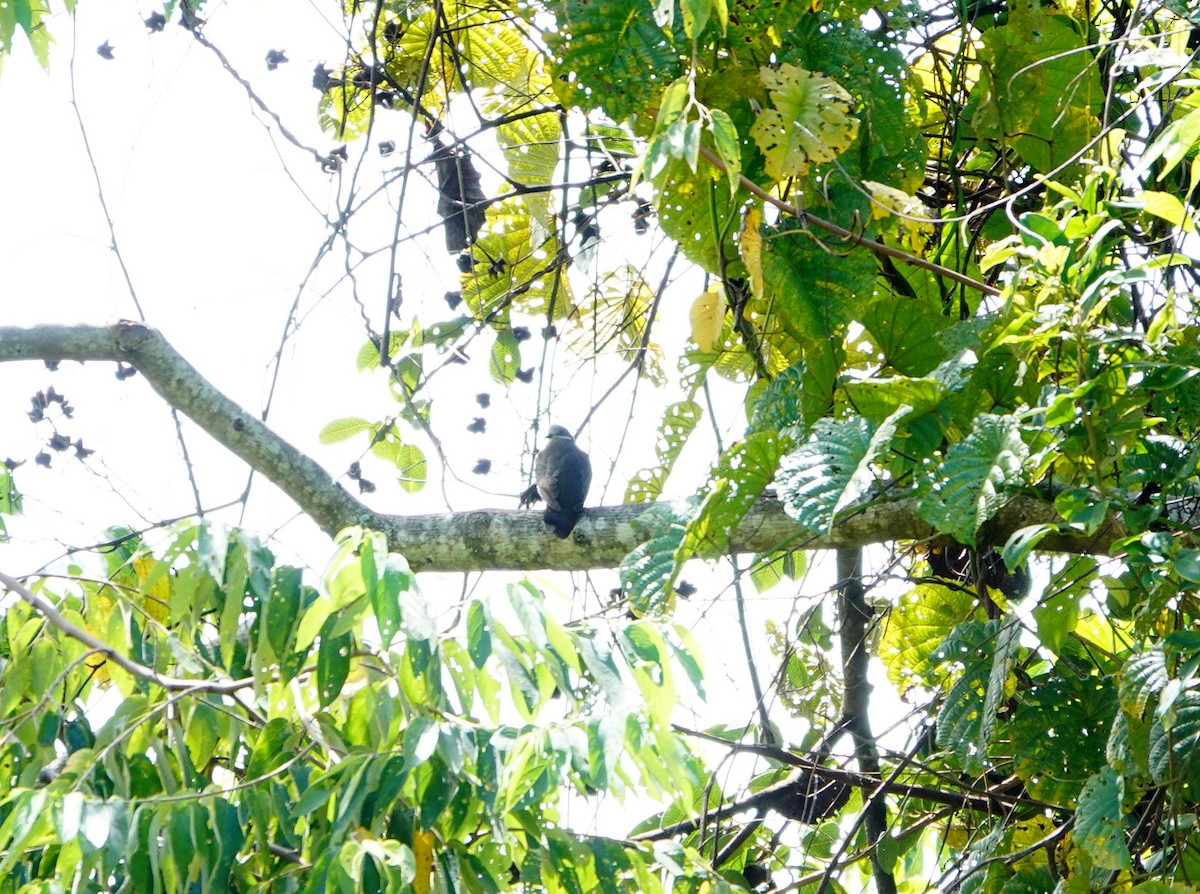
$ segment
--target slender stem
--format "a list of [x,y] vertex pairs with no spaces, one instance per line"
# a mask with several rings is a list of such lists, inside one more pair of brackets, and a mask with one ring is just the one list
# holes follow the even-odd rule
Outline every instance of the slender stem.
[[0,584],[19,596],[62,632],[98,653],[106,655],[108,659],[131,675],[156,684],[170,691],[199,693],[208,692],[227,694],[252,686],[254,681],[252,677],[240,679],[185,679],[168,676],[127,657],[111,646],[72,623],[47,600],[33,593],[14,578],[0,571]]

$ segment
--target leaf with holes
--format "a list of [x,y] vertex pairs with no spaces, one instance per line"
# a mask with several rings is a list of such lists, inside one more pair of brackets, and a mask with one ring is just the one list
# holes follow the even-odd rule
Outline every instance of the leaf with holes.
[[1080,795],[1075,817],[1075,826],[1072,832],[1073,840],[1090,856],[1094,866],[1101,869],[1114,870],[1130,869],[1131,857],[1125,837],[1123,813],[1121,807],[1124,781],[1112,768],[1105,766],[1088,780]]
[[760,78],[775,108],[763,109],[749,132],[766,158],[767,172],[777,180],[804,175],[812,165],[831,161],[848,148],[857,138],[859,123],[851,114],[854,104],[851,95],[832,78],[786,63],[777,70],[763,67],[760,71]]

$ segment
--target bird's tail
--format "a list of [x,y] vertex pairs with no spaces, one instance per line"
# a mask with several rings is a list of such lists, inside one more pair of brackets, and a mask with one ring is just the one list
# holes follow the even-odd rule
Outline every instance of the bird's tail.
[[571,533],[583,513],[564,510],[558,510],[547,508],[544,512],[544,520],[553,530],[556,537],[560,539],[566,539]]

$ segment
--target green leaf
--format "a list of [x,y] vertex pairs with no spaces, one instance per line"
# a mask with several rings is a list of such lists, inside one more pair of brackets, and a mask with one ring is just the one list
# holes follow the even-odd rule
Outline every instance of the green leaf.
[[521,355],[519,343],[513,330],[507,329],[498,334],[493,344],[490,356],[489,371],[493,379],[502,384],[508,385],[515,381],[516,373],[520,369]]
[[411,444],[402,444],[395,450],[394,461],[399,473],[397,480],[401,488],[407,492],[414,493],[423,489],[427,481],[427,461],[424,453],[418,446]]
[[[785,219],[775,226],[764,228],[762,258],[765,300],[775,304],[786,331],[801,344],[811,343],[828,351],[833,341],[840,345],[847,324],[862,313],[874,291],[875,271],[873,264],[863,251],[832,255],[794,220]],[[817,361],[810,352],[806,357],[809,375],[813,374]],[[831,389],[822,396],[828,404]]]
[[1058,526],[1050,524],[1039,524],[1020,528],[1009,537],[1001,551],[1002,560],[1011,571],[1021,566],[1040,541],[1047,535],[1058,531]]
[[[653,179],[658,192],[656,203],[659,224],[664,233],[676,241],[683,255],[712,274],[728,278],[746,275],[734,239],[741,220],[741,203],[746,193],[739,190],[736,194],[718,186],[707,171],[694,171],[685,158],[672,156]],[[684,149],[682,138],[687,135],[681,132],[680,155]]]
[[1069,806],[1079,794],[1088,778],[1106,764],[1107,737],[1117,710],[1116,691],[1110,678],[1079,677],[1075,670],[1068,668],[1063,675],[1055,673],[1027,692],[1009,724],[1016,772],[1025,782],[1031,795],[1038,799]]
[[725,167],[725,173],[730,185],[731,193],[736,191],[742,170],[741,149],[741,140],[736,127],[731,117],[722,109],[711,109],[709,112],[710,118],[708,127],[712,135],[716,152]]
[[491,635],[489,629],[490,622],[486,607],[477,600],[470,603],[467,614],[467,627],[468,649],[472,661],[477,668],[482,669],[492,652]]
[[532,314],[548,314],[558,320],[571,309],[570,283],[556,260],[560,247],[552,229],[548,230],[529,214],[526,204],[519,196],[490,204],[486,211],[486,223],[470,251],[473,266],[460,278],[460,290],[465,303],[476,317],[497,326],[507,323],[511,310]]
[[327,707],[339,696],[349,672],[350,656],[353,640],[349,633],[338,636],[331,635],[338,616],[333,615],[326,619],[321,631],[317,662],[317,688],[320,707]]
[[680,72],[680,60],[670,38],[655,21],[653,4],[636,0],[558,0],[549,4],[558,27],[545,33],[546,40],[555,61],[554,85],[564,103],[588,109],[602,108],[613,121],[620,122],[641,109],[654,106],[663,84],[674,80]]
[[1038,638],[1047,648],[1057,654],[1061,654],[1069,636],[1076,628],[1079,618],[1079,602],[1083,594],[1078,589],[1065,589],[1051,595],[1034,608],[1032,613],[1037,627]]
[[713,0],[679,0],[679,4],[682,15],[685,34],[691,39],[697,38],[707,25],[713,6]]
[[864,315],[862,322],[883,355],[887,364],[902,375],[919,377],[927,375],[945,359],[946,350],[937,336],[952,323],[933,302],[889,296],[873,301]]
[[984,770],[984,758],[992,743],[999,712],[1008,696],[1008,687],[1017,656],[1021,627],[1020,620],[1014,615],[1008,615],[1000,624],[996,639],[993,659],[988,678],[987,690],[980,721],[979,733],[972,759],[967,761],[968,766],[977,768],[977,773]]
[[297,732],[285,717],[276,717],[269,720],[258,734],[246,768],[245,774],[248,779],[257,779],[269,773],[290,759],[294,754],[298,739]]
[[859,120],[851,115],[854,103],[849,93],[832,78],[784,62],[778,69],[762,68],[759,74],[774,107],[760,111],[750,134],[766,158],[768,173],[777,180],[805,175],[811,165],[830,162],[847,149],[857,137]]
[[916,378],[903,377],[873,378],[847,383],[845,389],[854,407],[866,418],[878,424],[904,406],[909,407],[912,416],[919,416],[936,410],[945,398],[945,392],[941,383],[932,377]]
[[297,568],[284,566],[276,568],[268,598],[263,607],[263,627],[269,644],[276,657],[281,657],[289,651],[300,616],[302,571]]
[[1124,781],[1112,768],[1106,766],[1088,780],[1079,797],[1072,836],[1077,845],[1088,853],[1097,868],[1111,870],[1129,869],[1132,864],[1124,829],[1124,817],[1121,806]]
[[1195,108],[1169,123],[1141,156],[1138,171],[1138,176],[1143,176],[1157,160],[1163,159],[1163,165],[1157,176],[1156,180],[1161,183],[1200,142],[1200,108]]
[[1087,40],[1069,25],[1041,9],[1029,7],[1010,16],[1006,24],[988,31],[983,37],[984,49],[980,52],[981,78],[974,92],[975,111],[970,122],[981,138],[1012,140],[1021,156],[1040,173],[1048,173],[1078,155],[1099,130],[1098,112],[1104,97],[1097,68],[1086,57]]
[[935,654],[934,660],[957,668],[955,681],[946,695],[937,716],[937,739],[939,747],[953,751],[963,769],[974,776],[986,770],[999,699],[1004,695],[1004,683],[1011,668],[1012,652],[1019,626],[1014,617],[1005,628],[1017,628],[1005,638],[1006,648],[1002,654],[1000,639],[1000,621],[969,621],[958,625]]
[[402,593],[415,587],[415,579],[409,568],[407,561],[399,554],[390,554],[386,556],[383,572],[377,585],[369,593],[383,648],[387,648],[401,627],[402,617],[400,598]]
[[1200,790],[1200,694],[1192,689],[1180,693],[1171,706],[1171,721],[1168,725],[1157,711],[1151,726],[1149,765],[1154,780],[1182,789],[1193,791]]
[[639,526],[653,531],[652,535],[622,560],[620,572],[621,585],[628,591],[631,609],[639,615],[660,611],[670,611],[674,604],[674,584],[681,562],[676,558],[686,534],[685,522],[666,507],[656,506],[639,518]]
[[676,402],[667,408],[659,425],[655,447],[657,462],[653,467],[641,470],[630,478],[625,497],[626,503],[651,502],[659,498],[668,476],[700,418],[703,412],[698,404],[691,400]]
[[207,805],[209,814],[208,825],[216,841],[217,849],[216,858],[209,863],[208,881],[210,890],[215,890],[228,883],[235,860],[245,841],[245,835],[239,813],[236,807],[223,797],[217,797],[210,800]]
[[1008,499],[1004,489],[1019,482],[1027,449],[1021,438],[1018,424],[1013,417],[979,414],[970,435],[950,447],[930,489],[920,501],[918,510],[922,518],[962,544],[975,545],[978,529]]
[[330,422],[322,429],[318,436],[321,444],[327,445],[344,441],[360,433],[372,431],[373,427],[367,420],[357,417],[347,417]]
[[753,558],[750,569],[751,580],[759,594],[765,592],[785,579],[796,580],[804,574],[807,567],[806,554],[800,550],[783,550],[767,554],[759,554]]
[[734,531],[752,505],[774,479],[781,457],[781,442],[773,432],[762,432],[748,436],[722,453],[697,497],[701,500],[699,509],[688,522],[687,531],[680,551],[685,560],[693,554],[710,559],[724,555]]
[[831,531],[839,512],[852,506],[868,495],[875,478],[872,463],[890,444],[898,417],[907,413],[909,408],[905,407],[876,430],[865,418],[819,419],[815,425],[809,440],[783,459],[778,478],[779,495],[789,514],[808,530],[815,532]]
[[807,436],[807,430],[802,428],[804,421],[802,398],[805,376],[805,365],[802,361],[787,368],[774,377],[756,401],[748,431],[755,432],[767,430],[780,431],[786,428],[797,427]]
[[1127,713],[1136,718],[1143,718],[1147,704],[1153,699],[1157,699],[1169,680],[1167,669],[1165,652],[1158,648],[1130,656],[1126,661],[1120,674],[1119,693],[1121,707]]
[[972,594],[960,588],[953,588],[934,583],[921,583],[898,601],[889,616],[879,648],[880,655],[892,683],[903,693],[915,685],[934,686],[940,680],[934,675],[935,653],[957,625],[981,614]]

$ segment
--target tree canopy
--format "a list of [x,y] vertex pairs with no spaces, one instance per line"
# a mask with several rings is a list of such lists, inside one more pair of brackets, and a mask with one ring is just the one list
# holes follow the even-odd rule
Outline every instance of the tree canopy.
[[[178,41],[211,62],[210,79],[239,92],[273,138],[279,160],[327,183],[319,238],[299,264],[267,399],[247,408],[214,383],[225,355],[184,357],[162,330],[171,308],[138,292],[75,80],[77,68],[123,65],[121,44],[61,47],[88,8],[10,0],[0,5],[0,56],[27,53],[71,75],[71,98],[131,319],[103,326],[51,318],[38,327],[0,326],[0,376],[31,360],[55,383],[0,407],[0,537],[0,608],[0,876],[13,891],[720,892],[1186,892],[1200,888],[1200,543],[1196,540],[1200,333],[1196,325],[1200,7],[1176,0],[946,2],[781,0],[431,0],[317,3],[340,54],[316,62],[310,86],[322,135],[278,112],[271,75],[306,64],[298,49],[272,47],[253,73],[238,63],[240,5],[171,0],[144,19],[148,42]],[[148,386],[172,422],[195,501],[142,523],[133,508],[44,566],[22,568],[23,502],[39,499],[50,470],[96,468],[62,378],[112,373],[115,388]],[[514,500],[549,417],[576,426],[622,499],[592,505],[563,542]],[[307,338],[325,363],[353,365],[388,394],[384,412],[313,420],[319,446],[298,450],[269,416],[286,351]],[[266,479],[327,537],[319,545],[237,522]],[[230,514],[190,458],[198,428],[250,475]],[[521,463],[462,512],[463,483],[500,479],[492,455],[463,462],[490,424]],[[301,325],[319,302],[354,320],[357,347]],[[23,412],[39,441],[25,456],[6,438]],[[563,600],[545,570],[592,572]],[[712,612],[724,640],[705,649],[691,626]],[[234,317],[245,344],[275,338]],[[115,476],[104,481],[132,507],[137,495]],[[722,676],[737,680],[735,697],[713,695]],[[785,607],[763,624],[765,599]]]

